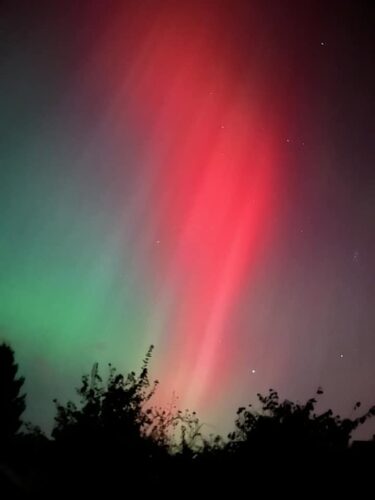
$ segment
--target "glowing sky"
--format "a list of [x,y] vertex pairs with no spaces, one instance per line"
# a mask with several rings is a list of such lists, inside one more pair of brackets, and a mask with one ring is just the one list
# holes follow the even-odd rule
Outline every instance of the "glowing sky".
[[169,402],[174,392],[182,405],[195,409],[219,431],[232,421],[235,407],[272,386],[289,398],[308,398],[320,384],[326,389],[326,402],[339,411],[348,412],[355,401],[374,403],[375,186],[373,132],[374,105],[370,18],[363,5],[354,16],[349,2],[321,10],[309,1],[304,8],[288,1],[283,9],[277,2],[125,2],[38,2],[5,2],[0,24],[1,49],[0,222],[0,324],[4,337],[13,343],[27,379],[30,418],[47,426],[52,414],[52,397],[69,398],[80,377],[97,359],[102,365],[109,361],[124,370],[137,368],[149,344],[155,344],[152,372],[161,382],[158,401]]

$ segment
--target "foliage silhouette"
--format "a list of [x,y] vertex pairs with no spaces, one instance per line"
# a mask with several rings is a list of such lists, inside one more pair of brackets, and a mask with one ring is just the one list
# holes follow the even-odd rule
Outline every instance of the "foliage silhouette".
[[21,393],[22,387],[24,383],[24,377],[17,377],[18,367],[15,361],[14,350],[7,344],[3,342],[0,346],[0,491],[4,494],[10,495],[22,489],[22,484],[19,479],[19,476],[16,470],[17,458],[23,452],[20,448],[20,439],[22,435],[20,431],[23,423],[22,416],[26,406],[25,401],[25,395]]
[[[271,388],[267,395],[258,394],[258,399],[261,404],[261,412],[255,412],[250,404],[248,408],[242,407],[238,409],[235,424],[235,431],[228,436],[232,445],[239,447],[243,446],[255,449],[277,448],[282,449],[286,447],[289,449],[310,451],[322,449],[334,451],[341,451],[348,448],[352,433],[358,426],[364,423],[375,414],[375,406],[371,408],[364,414],[354,419],[344,418],[333,414],[332,410],[328,410],[320,414],[316,414],[317,397],[311,398],[304,403],[293,402],[288,400],[280,401],[278,393]],[[323,395],[323,391],[320,387],[317,391],[316,396]],[[358,409],[361,403],[356,403],[354,409]]]
[[25,401],[25,395],[20,393],[24,382],[24,377],[17,377],[18,366],[15,361],[14,352],[10,346],[3,342],[0,346],[0,449],[5,449],[15,437],[19,431],[23,422],[21,418],[26,406]]
[[[278,393],[271,388],[267,395],[258,394],[259,408],[250,406],[238,408],[234,429],[225,440],[220,436],[204,436],[204,426],[194,412],[178,410],[177,404],[171,404],[169,409],[154,407],[151,400],[159,383],[149,380],[149,367],[153,346],[147,352],[139,374],[132,372],[125,376],[110,365],[107,380],[103,380],[95,363],[90,375],[83,376],[81,385],[77,390],[79,402],[70,401],[64,405],[55,400],[56,414],[51,439],[44,436],[38,428],[27,424],[20,433],[25,398],[20,392],[24,379],[16,376],[17,370],[12,349],[4,344],[0,347],[0,376],[2,419],[1,437],[12,443],[12,451],[0,461],[0,494],[6,492],[9,498],[18,493],[46,494],[50,497],[58,491],[59,495],[81,494],[84,498],[99,494],[117,496],[119,492],[135,495],[160,494],[173,496],[183,487],[185,494],[206,490],[211,496],[228,491],[234,496],[250,486],[254,492],[258,485],[261,492],[285,480],[296,481],[297,476],[306,486],[329,480],[337,485],[342,478],[361,478],[362,484],[375,457],[375,441],[369,441],[353,447],[351,441],[353,431],[375,414],[375,406],[353,419],[339,417],[330,410],[317,414],[316,407],[323,390],[319,389],[314,397],[303,403],[280,399]],[[359,413],[360,403],[355,403],[354,410]]]
[[115,368],[109,365],[109,375],[106,384],[102,380],[95,364],[90,377],[86,374],[82,379],[82,385],[77,391],[81,401],[80,407],[70,401],[65,407],[55,400],[57,408],[57,414],[55,418],[55,425],[52,434],[55,439],[68,438],[75,434],[90,433],[102,434],[109,431],[118,437],[124,435],[129,439],[136,439],[145,435],[145,430],[151,423],[148,410],[144,411],[144,407],[154,393],[157,385],[157,381],[151,386],[148,376],[148,365],[152,351],[152,346],[145,357],[140,375],[130,372],[126,377],[117,373]]
[[[66,471],[67,463],[74,485],[87,493],[89,485],[85,478],[94,475],[102,478],[101,485],[106,484],[105,493],[108,493],[108,485],[115,489],[120,487],[125,478],[144,480],[144,489],[151,490],[160,482],[166,468],[171,460],[173,446],[172,437],[182,423],[191,428],[192,423],[188,418],[188,414],[179,412],[172,407],[169,411],[150,405],[159,381],[149,382],[149,364],[153,349],[152,345],[146,354],[139,374],[132,372],[125,376],[117,372],[110,364],[108,379],[104,382],[95,363],[90,376],[86,375],[82,378],[82,383],[77,392],[80,400],[79,405],[70,401],[64,406],[55,399],[56,409],[55,423],[52,434],[56,446],[57,462],[63,463]],[[60,471],[56,470],[49,473],[57,479]],[[97,493],[98,483],[93,486],[93,492]]]

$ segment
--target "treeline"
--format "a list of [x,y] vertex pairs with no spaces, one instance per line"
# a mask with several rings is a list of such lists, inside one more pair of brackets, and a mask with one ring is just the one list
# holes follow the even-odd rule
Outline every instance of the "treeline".
[[52,434],[49,438],[38,428],[23,421],[22,416],[26,407],[25,395],[22,390],[24,379],[19,377],[13,351],[9,345],[3,343],[0,347],[0,498],[32,497],[36,495],[52,498],[68,495],[79,495],[83,498],[100,495],[105,498],[112,494],[124,498],[150,494],[170,497],[178,495],[225,494],[280,491],[281,484],[288,485],[284,493],[289,495],[296,487],[302,497],[315,485],[329,484],[346,489],[350,481],[360,486],[370,479],[375,462],[375,441],[351,443],[352,432],[375,414],[375,406],[362,413],[359,401],[354,405],[356,418],[342,418],[329,410],[322,413],[316,413],[317,398],[324,392],[319,388],[315,396],[303,403],[281,400],[274,389],[265,395],[258,394],[260,411],[250,406],[238,408],[233,431],[227,436],[205,436],[197,414],[172,408],[166,410],[152,405],[152,399],[158,384],[149,380],[149,369],[152,347],[148,350],[139,373],[120,374],[111,364],[105,381],[100,375],[96,363],[90,375],[85,375],[78,390],[78,402],[63,404],[55,399],[56,412]]

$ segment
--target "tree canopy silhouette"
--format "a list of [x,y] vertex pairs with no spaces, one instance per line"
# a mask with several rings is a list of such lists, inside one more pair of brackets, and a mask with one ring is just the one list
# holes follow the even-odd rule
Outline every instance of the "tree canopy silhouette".
[[[25,396],[20,394],[24,379],[17,376],[17,367],[12,349],[4,343],[0,348],[0,439],[11,444],[13,451],[0,457],[0,496],[3,490],[39,493],[50,492],[59,487],[59,494],[69,494],[73,490],[84,497],[100,493],[110,495],[122,491],[129,493],[134,487],[139,494],[164,493],[166,485],[179,487],[184,484],[184,493],[196,493],[196,485],[208,487],[210,495],[223,494],[223,488],[228,487],[233,495],[235,487],[240,492],[247,487],[250,475],[263,489],[271,475],[275,484],[286,477],[304,479],[306,484],[317,478],[326,482],[329,477],[336,485],[343,475],[359,477],[375,455],[374,442],[353,448],[350,441],[354,430],[375,415],[375,406],[353,418],[342,418],[329,410],[317,413],[318,398],[323,392],[320,388],[314,397],[303,403],[280,399],[278,393],[271,388],[267,395],[258,394],[259,405],[238,408],[234,429],[226,439],[219,436],[205,437],[202,426],[195,412],[178,410],[176,405],[166,409],[151,406],[151,399],[159,382],[149,382],[149,367],[153,346],[146,353],[140,372],[123,375],[110,365],[108,376],[104,381],[95,363],[90,375],[83,376],[81,386],[77,389],[78,401],[62,404],[55,400],[56,414],[51,438],[42,435],[39,429],[25,425],[25,430],[21,433],[21,415],[25,408]],[[360,403],[355,403],[354,411],[360,413]]]
[[[280,399],[278,393],[271,388],[267,395],[257,394],[261,407],[259,412],[251,406],[238,408],[235,424],[235,430],[229,434],[229,440],[225,448],[225,456],[232,468],[239,470],[250,467],[260,478],[272,473],[274,480],[297,479],[305,484],[312,484],[318,480],[322,484],[338,485],[344,475],[348,480],[351,476],[360,477],[368,463],[365,452],[361,456],[362,462],[355,458],[351,446],[351,438],[354,430],[375,415],[375,407],[355,418],[342,418],[330,409],[321,413],[316,412],[318,398],[324,391],[318,389],[316,396],[303,403]],[[356,403],[354,410],[358,411],[361,403]],[[374,448],[368,456],[374,457]]]
[[55,401],[57,411],[52,435],[58,447],[59,460],[63,460],[65,467],[69,467],[72,475],[79,471],[79,475],[74,477],[74,484],[86,491],[89,486],[85,478],[92,474],[105,477],[108,482],[119,487],[125,475],[133,477],[149,477],[153,474],[151,465],[156,457],[161,461],[168,453],[153,437],[154,414],[152,409],[148,404],[155,391],[158,382],[149,382],[148,366],[154,346],[151,346],[144,359],[140,373],[131,372],[125,377],[109,364],[109,377],[104,381],[99,373],[97,364],[95,364],[90,375],[83,376],[81,386],[76,390],[80,400],[78,404],[70,401],[65,406]]
[[[280,401],[278,393],[271,388],[267,395],[258,394],[258,399],[261,404],[261,411],[256,413],[251,406],[238,408],[234,431],[229,435],[232,445],[246,447],[256,450],[260,448],[265,449],[270,448],[284,450],[302,450],[309,451],[326,449],[324,450],[341,451],[348,447],[353,431],[371,417],[375,415],[375,406],[371,408],[365,413],[353,419],[346,418],[342,419],[339,415],[334,415],[331,409],[319,414],[316,413],[317,397],[310,398],[304,403],[293,402],[288,400]],[[320,387],[317,391],[316,396],[323,395],[323,391]],[[360,406],[359,401],[353,409],[357,410]]]
[[7,448],[20,429],[23,422],[21,418],[26,406],[25,401],[25,395],[21,393],[21,389],[24,383],[24,377],[17,377],[18,367],[15,361],[14,352],[10,346],[3,342],[0,346],[0,449]]
[[126,438],[127,446],[133,446],[142,437],[144,437],[147,426],[151,424],[151,410],[144,409],[146,404],[155,392],[157,381],[150,383],[148,373],[148,366],[154,346],[151,346],[146,355],[139,375],[131,371],[127,376],[117,373],[116,369],[109,364],[109,377],[105,383],[98,371],[98,364],[94,365],[91,374],[82,377],[82,385],[76,390],[81,402],[77,404],[70,401],[64,406],[55,400],[57,411],[52,435],[56,440],[88,437],[93,435],[104,438],[114,438],[122,441]]

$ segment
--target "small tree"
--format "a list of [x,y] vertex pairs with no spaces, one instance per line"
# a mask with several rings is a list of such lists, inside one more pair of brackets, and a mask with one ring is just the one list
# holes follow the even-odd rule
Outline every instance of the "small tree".
[[18,432],[23,422],[21,416],[25,409],[25,395],[20,393],[24,381],[23,377],[17,377],[18,365],[15,363],[14,352],[10,346],[3,342],[0,346],[0,448],[6,448]]
[[155,392],[157,381],[151,384],[148,375],[148,366],[154,346],[151,346],[145,357],[140,374],[137,376],[135,372],[130,372],[127,376],[117,373],[116,369],[109,365],[109,378],[105,384],[98,372],[98,364],[94,365],[90,376],[86,375],[82,377],[82,386],[76,390],[81,400],[79,406],[70,401],[64,406],[55,401],[57,408],[57,414],[55,418],[55,426],[52,434],[55,439],[64,438],[75,435],[95,434],[97,438],[104,435],[124,439],[129,442],[144,435],[146,427],[150,424],[151,412],[144,408],[146,404]]
[[120,374],[110,364],[108,380],[104,382],[98,372],[98,364],[94,365],[90,376],[83,376],[81,386],[77,391],[81,403],[68,402],[65,406],[55,401],[57,408],[52,436],[58,451],[57,458],[61,465],[53,472],[60,482],[61,470],[64,470],[65,486],[69,484],[80,491],[97,493],[99,488],[103,488],[108,495],[108,487],[114,491],[118,488],[124,487],[124,481],[138,478],[147,489],[158,480],[163,461],[168,459],[168,451],[162,438],[163,434],[155,430],[155,425],[162,424],[157,414],[151,407],[149,402],[155,392],[158,382],[150,383],[148,373],[148,366],[154,346],[151,346],[145,357],[140,373],[131,372],[127,375]]

